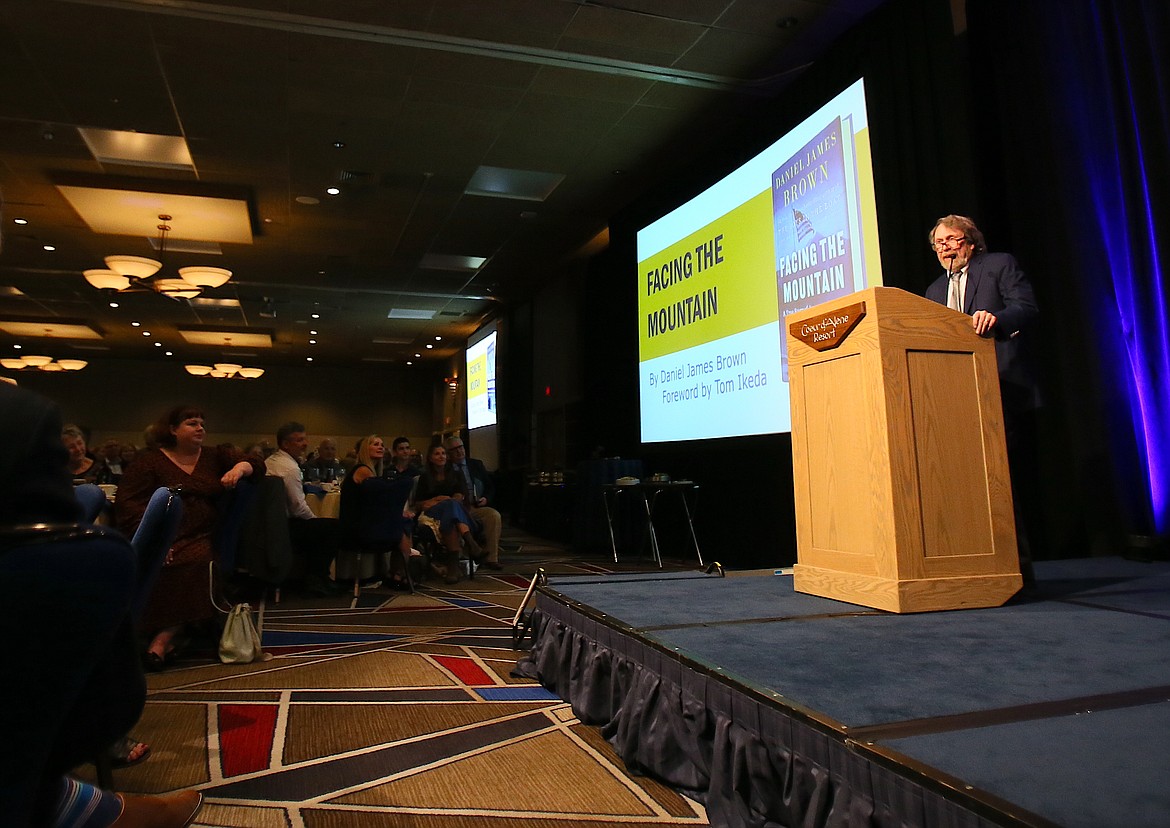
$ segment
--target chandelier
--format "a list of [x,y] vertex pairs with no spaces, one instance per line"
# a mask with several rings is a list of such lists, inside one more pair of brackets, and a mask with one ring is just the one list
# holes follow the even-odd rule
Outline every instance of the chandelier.
[[55,361],[52,357],[40,355],[28,355],[17,358],[6,358],[0,359],[0,366],[10,370],[37,370],[53,372],[62,371],[79,371],[87,366],[87,361],[76,359],[63,359]]
[[248,367],[233,363],[217,363],[211,366],[207,365],[188,364],[184,366],[188,373],[195,376],[206,376],[214,378],[230,378],[251,379],[258,378],[264,373],[264,369],[255,367]]
[[[162,267],[162,262],[154,259],[130,255],[112,255],[105,258],[106,269],[93,269],[84,271],[83,276],[95,288],[120,293],[152,291],[176,300],[196,298],[204,289],[220,287],[231,279],[232,271],[222,268],[207,266],[191,266],[178,269],[179,278],[160,278],[155,276]],[[164,256],[167,234],[172,228],[167,223],[173,218],[169,215],[160,214],[158,250],[160,258]]]

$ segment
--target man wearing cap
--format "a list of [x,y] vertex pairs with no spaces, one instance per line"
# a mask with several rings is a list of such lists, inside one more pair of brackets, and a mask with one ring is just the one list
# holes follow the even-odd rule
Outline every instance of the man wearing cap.
[[491,477],[482,461],[467,457],[465,446],[459,436],[451,436],[444,443],[450,463],[461,478],[469,495],[468,509],[470,516],[478,522],[482,528],[484,540],[482,547],[486,555],[480,566],[492,570],[502,570],[499,560],[499,544],[502,528],[502,516],[488,504],[494,492]]

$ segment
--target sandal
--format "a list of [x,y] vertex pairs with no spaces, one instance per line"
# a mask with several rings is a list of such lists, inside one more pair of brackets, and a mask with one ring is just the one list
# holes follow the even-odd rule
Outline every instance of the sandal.
[[124,768],[138,764],[150,757],[152,750],[150,745],[139,741],[128,735],[113,743],[107,750],[110,759],[110,763],[113,768]]

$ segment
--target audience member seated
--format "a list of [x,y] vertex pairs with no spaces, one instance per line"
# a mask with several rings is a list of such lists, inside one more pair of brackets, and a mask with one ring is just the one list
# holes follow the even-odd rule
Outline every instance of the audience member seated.
[[95,483],[102,469],[102,463],[88,453],[85,435],[80,428],[74,425],[66,425],[61,432],[61,440],[68,453],[68,470],[75,483]]
[[123,475],[125,470],[135,458],[139,452],[135,444],[127,443],[121,445],[120,452],[120,461]]
[[234,487],[243,477],[265,474],[264,464],[255,459],[246,459],[225,449],[203,447],[206,434],[202,409],[191,406],[176,406],[160,418],[154,429],[159,447],[143,454],[127,469],[120,484],[115,507],[118,528],[129,537],[139,525],[150,497],[158,487],[180,487],[184,510],[178,533],[159,575],[142,619],[142,632],[152,637],[143,658],[150,669],[161,670],[173,657],[182,635],[190,626],[215,619],[215,609],[210,597],[209,564],[214,558],[212,540],[218,516],[218,502],[226,489]]
[[468,514],[481,526],[484,556],[480,565],[490,570],[502,570],[499,561],[499,543],[502,532],[502,515],[489,504],[494,495],[494,483],[483,462],[467,456],[464,444],[458,436],[452,436],[445,442],[448,458],[453,468],[463,481],[464,487],[469,494]]
[[330,438],[324,438],[318,445],[315,455],[304,464],[306,479],[313,481],[328,482],[341,481],[346,475],[346,470],[338,457],[336,442]]
[[[182,828],[192,822],[202,802],[198,791],[183,791],[163,796],[134,796],[105,791],[67,776],[69,770],[92,758],[137,722],[146,697],[129,611],[137,580],[137,567],[130,545],[106,545],[101,559],[46,545],[15,545],[0,551],[0,633],[11,663],[19,666],[19,680],[0,682],[0,728],[11,745],[0,760],[0,823],[8,826],[41,826]],[[0,383],[0,425],[11,449],[0,455],[0,477],[22,481],[0,501],[0,527],[77,521],[78,505],[72,493],[59,413],[50,402],[14,386]]]
[[266,441],[258,441],[245,446],[244,453],[246,459],[255,459],[262,463],[273,453],[273,450]]
[[461,479],[449,464],[446,451],[440,443],[429,448],[425,465],[415,482],[410,509],[416,513],[422,513],[438,521],[442,543],[447,552],[446,559],[435,564],[447,583],[457,583],[461,576],[459,558],[464,550],[471,559],[480,560],[483,554],[472,533],[480,528],[466,510],[467,496]]
[[420,467],[412,462],[413,451],[408,438],[404,436],[399,436],[392,442],[392,458],[390,463],[386,465],[383,475],[387,479],[394,480],[403,478],[412,480],[421,473]]
[[411,479],[391,480],[382,475],[385,450],[383,439],[377,435],[370,435],[358,441],[355,465],[346,476],[341,486],[340,516],[343,547],[364,552],[385,553],[396,549],[400,554],[390,556],[388,576],[395,587],[406,585],[405,561],[420,554],[410,546],[414,515],[405,509],[411,486]]
[[299,462],[307,447],[308,442],[304,425],[289,421],[276,431],[276,442],[279,447],[265,462],[268,475],[281,478],[285,488],[288,513],[290,538],[294,552],[302,556],[305,562],[305,590],[307,594],[321,596],[333,594],[338,590],[330,577],[330,568],[337,550],[339,528],[337,519],[316,517],[306,500],[302,469]]
[[122,457],[121,453],[122,447],[118,440],[108,440],[103,443],[98,456],[103,467],[98,473],[96,482],[100,484],[117,484],[120,480],[123,470]]

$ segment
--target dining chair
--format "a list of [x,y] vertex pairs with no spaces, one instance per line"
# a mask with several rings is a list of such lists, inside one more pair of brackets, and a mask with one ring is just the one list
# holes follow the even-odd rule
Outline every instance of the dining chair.
[[[102,661],[87,662],[100,647],[109,645],[114,628],[124,629],[126,655],[133,658],[133,636],[127,610],[140,586],[133,548],[124,536],[114,529],[85,523],[42,523],[0,527],[0,579],[5,597],[0,615],[0,630],[13,663],[21,665],[23,683],[36,688],[38,716],[48,716],[40,724],[46,734],[69,718],[80,695],[94,691],[107,694],[123,714],[133,708],[133,700],[105,685],[90,686],[96,674],[117,682],[119,687],[134,685],[136,671],[102,673]],[[95,764],[100,787],[114,788],[108,752],[88,759]],[[128,729],[134,722],[121,717],[93,722],[94,726],[125,725]],[[37,618],[52,614],[53,625],[37,624]],[[70,630],[70,635],[62,636],[47,630]],[[75,756],[76,761],[85,761],[87,757]]]
[[[336,572],[340,573],[352,566],[353,570],[353,596],[351,606],[356,607],[361,596],[363,571],[362,566],[363,557],[368,555],[376,561],[378,557],[385,557],[388,579],[394,566],[389,562],[395,555],[402,558],[404,582],[412,595],[416,590],[415,580],[411,571],[411,557],[402,553],[397,544],[381,537],[373,538],[363,537],[360,529],[347,531],[347,514],[342,514],[343,538],[338,550],[336,561]],[[359,510],[363,508],[389,514],[401,514],[405,508],[413,490],[414,480],[405,478],[396,480],[372,479],[367,482],[369,489],[359,492],[360,502],[354,506]],[[375,564],[373,572],[379,567]],[[339,573],[337,580],[342,580]]]
[[84,523],[95,523],[104,510],[108,507],[108,500],[105,492],[96,484],[88,483],[75,486],[73,492],[82,510],[82,519]]
[[159,487],[154,492],[148,502],[142,518],[130,541],[137,557],[139,577],[131,611],[135,620],[140,618],[168,552],[177,534],[183,511],[180,487],[171,488]]
[[[282,585],[292,572],[294,560],[288,524],[286,494],[282,478],[273,476],[245,477],[229,492],[220,509],[220,519],[213,545],[217,554],[213,568],[221,573],[220,579],[245,578],[249,588],[260,585],[264,594],[271,586],[275,603],[280,603]],[[216,594],[213,598],[218,607],[223,600],[229,608],[237,602]],[[263,594],[257,603],[262,607],[266,599]]]

